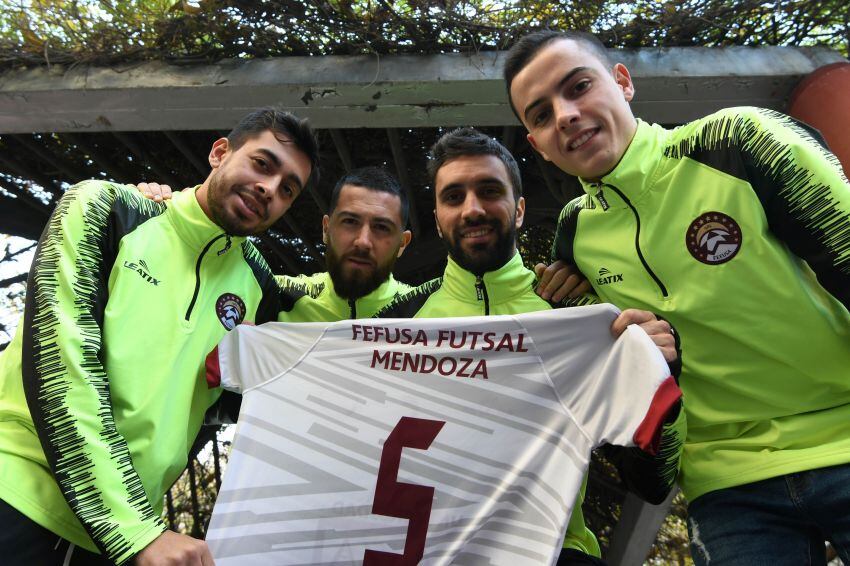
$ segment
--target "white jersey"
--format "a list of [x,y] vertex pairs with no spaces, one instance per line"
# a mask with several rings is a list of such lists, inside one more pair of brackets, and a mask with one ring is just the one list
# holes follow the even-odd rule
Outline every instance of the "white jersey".
[[206,537],[218,565],[469,564],[514,566],[552,563],[557,558],[569,517],[594,447],[604,443],[649,447],[661,427],[662,418],[681,395],[660,352],[641,329],[632,325],[616,343],[608,330],[618,311],[608,304],[507,316],[424,319],[375,319],[321,323],[244,325],[229,333],[208,360],[209,379],[244,395],[231,456]]

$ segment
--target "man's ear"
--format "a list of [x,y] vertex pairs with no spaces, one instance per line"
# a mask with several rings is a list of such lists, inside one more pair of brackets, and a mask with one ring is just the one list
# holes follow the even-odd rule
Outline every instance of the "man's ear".
[[329,235],[328,237],[329,227],[329,215],[324,215],[322,219],[322,239],[324,244],[328,246],[329,240]]
[[621,63],[617,63],[613,69],[613,76],[615,81],[622,90],[625,100],[631,102],[635,93],[635,88],[628,69]]
[[545,152],[541,151],[536,142],[533,135],[529,133],[526,137],[529,143],[533,148],[536,151],[547,161],[552,161]]
[[516,209],[515,228],[518,229],[522,226],[524,219],[525,205],[525,201],[524,197],[520,197],[516,204]]
[[402,241],[397,254],[397,257],[401,257],[406,248],[410,243],[412,238],[412,234],[410,230],[406,230],[402,232]]
[[438,221],[436,209],[433,212],[435,220],[436,229],[439,237],[442,239],[443,235]]
[[209,163],[214,169],[220,166],[224,158],[230,147],[227,138],[223,138],[216,140],[213,144],[208,157]]

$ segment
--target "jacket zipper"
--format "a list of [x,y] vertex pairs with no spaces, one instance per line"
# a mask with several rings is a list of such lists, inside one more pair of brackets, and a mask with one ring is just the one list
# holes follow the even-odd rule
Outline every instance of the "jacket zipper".
[[221,234],[210,241],[204,248],[198,257],[195,271],[196,279],[194,292],[185,316],[185,321],[188,322],[198,297],[201,282],[200,279],[200,274],[202,259],[216,241],[226,236],[227,239],[225,247],[217,254],[220,255],[229,249],[231,242],[230,237],[224,234]]
[[484,315],[487,316],[489,315],[489,298],[487,292],[486,287],[483,280],[483,276],[477,276],[475,284],[476,291],[478,300],[483,300],[485,309]]
[[636,220],[635,247],[638,256],[645,270],[655,282],[659,288],[663,297],[668,297],[668,292],[665,286],[660,279],[649,266],[642,252],[639,241],[641,224],[639,215],[636,209],[627,197],[615,186],[608,184],[598,184],[597,198],[602,206],[604,211],[608,210],[609,206],[603,195],[602,186],[610,187],[615,192],[616,192],[632,211]]
[[356,311],[356,300],[353,299],[349,299],[350,315],[349,319],[355,319],[357,318]]

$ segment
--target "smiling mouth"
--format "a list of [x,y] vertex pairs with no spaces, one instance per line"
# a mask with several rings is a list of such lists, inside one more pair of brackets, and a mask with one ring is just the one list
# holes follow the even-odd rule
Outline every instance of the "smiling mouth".
[[568,145],[568,148],[571,152],[580,148],[597,134],[600,128],[595,128],[582,134]]
[[241,191],[238,195],[242,202],[245,208],[258,218],[263,218],[265,215],[265,210],[253,196],[249,194]]
[[471,230],[465,231],[467,232],[462,233],[462,238],[476,238],[484,236],[489,234],[493,231],[493,227],[483,227],[477,229]]

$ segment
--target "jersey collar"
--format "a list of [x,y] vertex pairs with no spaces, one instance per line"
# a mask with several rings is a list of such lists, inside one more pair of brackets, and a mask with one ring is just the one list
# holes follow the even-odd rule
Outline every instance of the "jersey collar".
[[[201,185],[174,193],[171,200],[166,202],[168,209],[167,214],[175,231],[181,239],[192,249],[202,249],[211,241],[220,236],[224,235],[224,231],[211,220],[207,216],[201,208],[196,197],[196,191]],[[246,238],[242,237],[229,236],[229,240],[222,237],[220,246],[216,245],[213,248],[222,254],[228,250],[236,247]]]
[[[512,258],[498,270],[487,272],[483,275],[483,281],[487,291],[489,301],[491,305],[496,305],[514,300],[533,287],[535,280],[534,273],[524,267],[521,255],[517,251]],[[475,303],[479,302],[476,287],[477,277],[461,267],[449,256],[444,274],[442,287],[455,298],[462,301]]]

